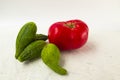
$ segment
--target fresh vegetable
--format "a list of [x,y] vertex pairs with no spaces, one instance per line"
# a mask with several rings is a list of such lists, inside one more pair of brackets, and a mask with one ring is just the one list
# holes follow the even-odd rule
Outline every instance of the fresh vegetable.
[[17,59],[24,49],[26,46],[27,48],[27,44],[28,45],[32,42],[34,41],[36,36],[35,37],[37,29],[37,28],[34,22],[29,22],[25,24],[21,29],[18,34],[16,41],[16,54],[15,55],[16,59]]
[[46,41],[48,38],[48,36],[43,34],[36,34],[36,36],[35,40],[42,40]]
[[42,40],[39,40],[35,41],[28,45],[20,55],[18,58],[19,61],[22,62],[28,60],[34,59],[40,57],[41,56],[41,52],[43,48],[46,44],[46,42]]
[[33,22],[29,22],[25,24],[20,30],[17,37],[16,42],[16,55],[15,53],[16,60],[22,52],[22,50],[23,52],[25,48],[32,42],[38,40],[44,40],[44,41],[48,39],[48,36],[47,36],[43,34],[36,34],[37,28],[36,24]]
[[[79,20],[71,20],[67,21],[57,22],[51,25],[48,32],[48,36],[43,34],[36,34],[37,28],[36,24],[33,22],[29,22],[24,25],[23,26],[20,30],[17,37],[16,42],[16,49],[15,58],[19,60],[21,62],[28,60],[34,59],[40,57],[41,57],[44,63],[55,72],[61,75],[66,75],[68,71],[61,66],[60,65],[60,50],[71,50],[76,49],[81,47],[87,42],[88,36],[88,27],[83,21]],[[45,42],[48,38],[49,42],[50,43]]]
[[60,59],[60,52],[56,45],[49,43],[51,44],[47,44],[43,49],[41,55],[41,57],[44,63],[54,71],[59,74],[63,75],[67,74],[67,71],[59,65]]
[[71,20],[64,22],[65,21],[61,22],[57,22],[51,25],[49,29],[48,34],[49,42],[54,44],[58,46],[60,50],[71,50],[79,48],[85,44],[88,38],[88,29],[87,25],[82,21],[80,20]]

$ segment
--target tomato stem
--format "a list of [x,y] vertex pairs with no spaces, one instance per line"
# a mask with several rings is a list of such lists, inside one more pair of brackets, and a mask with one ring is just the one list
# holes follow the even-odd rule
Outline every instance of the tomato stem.
[[74,28],[75,27],[75,23],[69,22],[64,24],[66,25],[65,26],[70,28]]

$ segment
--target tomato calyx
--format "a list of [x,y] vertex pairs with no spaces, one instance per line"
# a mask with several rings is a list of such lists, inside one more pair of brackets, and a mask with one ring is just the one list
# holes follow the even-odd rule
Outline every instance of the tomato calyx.
[[63,25],[70,28],[75,28],[75,23],[71,22],[67,22]]

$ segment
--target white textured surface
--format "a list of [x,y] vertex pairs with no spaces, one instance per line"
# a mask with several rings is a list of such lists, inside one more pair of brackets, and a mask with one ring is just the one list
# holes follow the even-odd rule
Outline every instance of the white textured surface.
[[[42,80],[120,80],[120,39],[119,34],[120,36],[120,32],[110,31],[112,32],[98,32],[90,33],[88,43],[87,41],[86,45],[79,49],[71,51],[61,52],[62,56],[61,57],[61,65],[65,68],[67,69],[69,74],[65,76],[62,76],[55,73],[44,64],[41,59],[33,60],[35,61],[29,62],[21,63],[15,59],[14,54],[15,56],[15,44],[16,34],[17,34],[15,30],[11,31],[7,30],[7,32],[6,34],[2,34],[2,37],[0,40],[1,44],[0,46],[1,50],[0,57],[0,80]],[[6,31],[3,31],[3,33],[5,33]]]
[[[0,0],[0,80],[120,80],[120,0]],[[69,75],[63,76],[59,75],[55,73],[44,64],[41,59],[38,59],[31,62],[21,63],[15,59],[14,54],[15,56],[15,41],[19,30],[23,24],[29,21],[34,21],[38,26],[38,33],[43,33],[47,34],[48,29],[51,24],[57,21],[73,19],[77,19],[76,18],[84,21],[88,24],[90,31],[89,39],[85,46],[79,49],[71,51],[62,52],[61,61],[61,65],[68,70]]]

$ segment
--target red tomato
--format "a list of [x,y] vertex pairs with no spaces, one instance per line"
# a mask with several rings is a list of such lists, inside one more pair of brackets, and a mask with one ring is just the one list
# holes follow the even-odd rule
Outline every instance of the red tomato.
[[48,32],[48,38],[50,43],[55,43],[53,44],[57,45],[60,50],[70,50],[79,48],[85,44],[88,38],[88,30],[89,30],[87,26],[83,21],[79,20],[68,20],[70,21],[62,22],[57,22],[51,25]]

